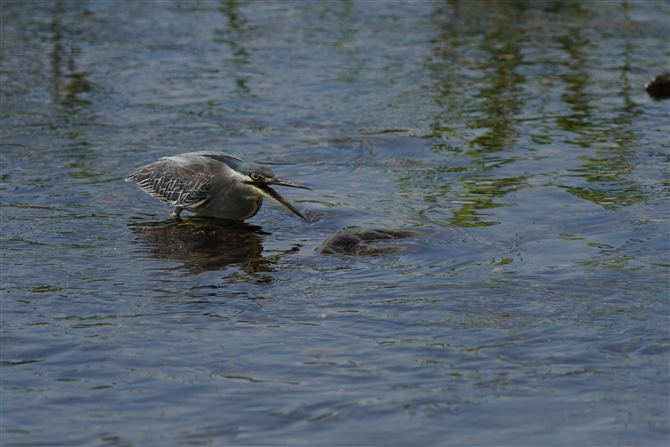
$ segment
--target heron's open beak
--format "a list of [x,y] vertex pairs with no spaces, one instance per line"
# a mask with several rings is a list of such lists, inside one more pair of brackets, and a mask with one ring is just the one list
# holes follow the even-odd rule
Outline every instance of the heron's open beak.
[[268,185],[273,185],[286,186],[305,189],[312,191],[312,189],[304,185],[294,182],[278,178],[274,178],[271,183],[254,183],[254,186],[258,187],[262,195],[282,205],[306,221],[306,217],[301,213],[291,204],[272,188]]

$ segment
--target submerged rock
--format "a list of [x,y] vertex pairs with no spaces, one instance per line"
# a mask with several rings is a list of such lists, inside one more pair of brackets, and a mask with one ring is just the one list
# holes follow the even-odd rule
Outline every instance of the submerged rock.
[[[419,235],[419,231],[394,229],[345,229],[327,238],[317,249],[320,254],[356,255],[363,256],[396,254],[406,250],[406,247],[391,243],[395,240],[413,237]],[[383,242],[383,244],[375,244],[378,242]]]

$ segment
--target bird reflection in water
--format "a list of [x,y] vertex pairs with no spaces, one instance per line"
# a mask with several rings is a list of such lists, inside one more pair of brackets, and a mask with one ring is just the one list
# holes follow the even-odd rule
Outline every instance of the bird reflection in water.
[[258,274],[273,271],[273,265],[284,255],[298,251],[300,247],[296,246],[283,252],[263,257],[263,237],[269,233],[264,232],[259,226],[213,218],[198,216],[186,219],[158,221],[143,221],[127,224],[136,236],[136,241],[144,246],[138,251],[160,260],[180,261],[182,265],[175,267],[167,267],[163,270],[187,270],[187,275],[198,274],[205,271],[220,270],[232,266],[239,266],[252,280],[265,282],[271,279]]

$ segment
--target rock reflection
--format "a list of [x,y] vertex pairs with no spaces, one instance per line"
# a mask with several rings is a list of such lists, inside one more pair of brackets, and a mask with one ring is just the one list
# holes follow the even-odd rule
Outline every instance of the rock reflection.
[[157,222],[129,223],[129,227],[137,237],[137,241],[145,246],[139,251],[159,260],[172,260],[184,263],[177,269],[187,269],[189,274],[197,274],[210,270],[219,270],[229,266],[240,266],[249,274],[272,271],[272,266],[277,260],[279,256],[263,257],[263,238],[265,234],[260,227],[251,225],[204,217],[194,217],[189,219],[170,220]]

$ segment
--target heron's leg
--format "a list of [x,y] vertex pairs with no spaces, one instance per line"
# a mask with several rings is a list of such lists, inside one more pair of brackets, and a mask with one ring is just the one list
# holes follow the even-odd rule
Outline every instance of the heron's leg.
[[180,216],[180,214],[183,210],[184,209],[180,207],[176,207],[172,213],[175,218],[179,218]]

